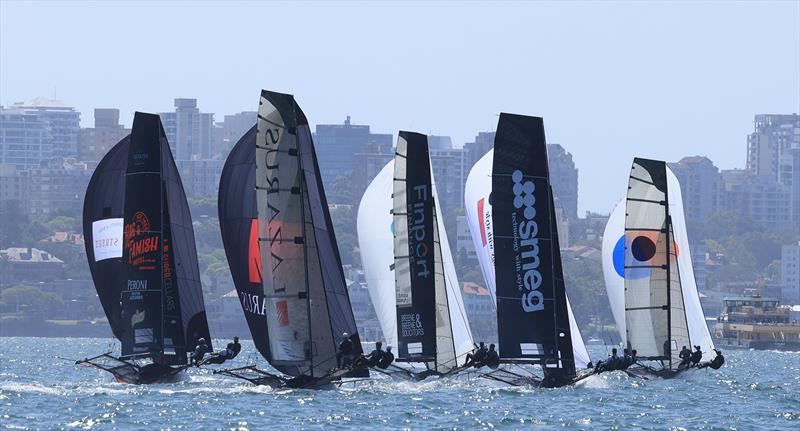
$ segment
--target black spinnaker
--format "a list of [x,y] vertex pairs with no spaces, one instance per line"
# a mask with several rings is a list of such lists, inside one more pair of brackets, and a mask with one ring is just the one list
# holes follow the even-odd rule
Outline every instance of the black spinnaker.
[[502,362],[540,364],[544,371],[544,384],[557,386],[568,383],[576,377],[565,291],[558,247],[557,230],[551,189],[543,123],[542,118],[501,113],[495,138],[492,183],[492,213],[494,233],[499,353]]
[[[84,228],[88,260],[96,287],[113,332],[122,344],[122,355],[119,359],[106,354],[78,362],[112,372],[119,380],[134,383],[153,383],[174,375],[188,364],[187,353],[193,350],[199,338],[210,340],[200,281],[196,250],[188,203],[159,116],[136,112],[131,135],[120,142],[103,158],[90,181],[84,205]],[[131,359],[151,359],[153,364],[143,367]]]
[[[262,91],[255,139],[246,137],[254,149],[255,182],[248,184],[242,179],[242,187],[255,187],[258,235],[263,291],[252,290],[263,297],[263,301],[258,303],[265,322],[252,333],[268,346],[260,351],[272,366],[295,379],[290,379],[250,367],[219,371],[224,374],[245,379],[257,384],[311,388],[323,387],[342,377],[361,377],[369,375],[367,370],[349,370],[340,367],[337,358],[337,346],[344,333],[349,333],[356,355],[363,353],[354,319],[308,123],[305,116],[291,95]],[[250,234],[250,230],[240,229],[240,235]],[[236,282],[241,296],[244,285]],[[261,325],[260,320],[254,319],[250,325]]]

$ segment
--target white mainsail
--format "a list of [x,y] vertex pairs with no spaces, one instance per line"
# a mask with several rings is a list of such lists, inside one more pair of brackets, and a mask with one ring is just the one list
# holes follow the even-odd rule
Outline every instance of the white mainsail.
[[[496,304],[495,268],[494,263],[494,246],[492,224],[492,206],[490,200],[492,182],[493,150],[491,150],[475,163],[468,176],[465,187],[465,206],[467,222],[473,241],[482,272],[492,299],[492,305]],[[567,305],[575,364],[577,368],[585,368],[591,360],[575,319],[567,296]]]

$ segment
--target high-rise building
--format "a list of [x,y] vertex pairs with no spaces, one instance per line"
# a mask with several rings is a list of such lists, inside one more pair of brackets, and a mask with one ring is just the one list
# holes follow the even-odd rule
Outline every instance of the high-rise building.
[[253,111],[246,111],[235,114],[224,116],[224,120],[221,124],[221,139],[217,142],[214,151],[215,156],[222,156],[221,158],[226,158],[228,153],[243,135],[251,128],[256,125],[257,117],[257,112]]
[[467,169],[469,171],[475,163],[489,151],[493,148],[495,132],[479,132],[476,136],[473,142],[465,143],[463,147],[464,153],[464,162]]
[[464,151],[460,148],[453,148],[451,137],[445,136],[429,136],[429,152],[433,174],[433,180],[435,184],[439,203],[443,216],[447,220],[448,215],[456,209],[463,207],[464,187],[467,174],[464,163]]
[[669,163],[670,168],[679,180],[683,201],[685,216],[689,221],[703,221],[711,215],[719,210],[722,191],[722,178],[718,169],[711,160],[703,156],[683,157],[678,163]]
[[782,246],[781,265],[781,301],[787,304],[800,305],[800,241],[796,244]]
[[119,122],[119,109],[114,109],[96,108],[94,111],[95,127],[91,128],[83,128],[79,130],[77,156],[78,160],[98,162],[110,149],[129,134],[131,130],[125,128]]
[[19,102],[14,104],[13,107],[26,113],[33,114],[48,124],[52,157],[59,158],[75,157],[77,150],[77,140],[80,127],[80,113],[72,107],[66,105],[59,101],[40,97],[27,102]]
[[548,144],[547,149],[550,175],[550,179],[554,195],[554,206],[561,207],[564,211],[564,215],[569,219],[576,219],[578,216],[578,172],[573,161],[571,153],[567,152],[560,144]]
[[354,155],[361,153],[384,154],[392,154],[393,138],[391,134],[379,134],[371,133],[369,125],[356,125],[352,123],[349,115],[343,124],[330,125],[320,124],[316,126],[314,136],[315,148],[323,181],[327,184],[333,182],[337,177],[349,174],[354,168]]
[[765,176],[786,186],[789,190],[791,214],[791,219],[796,231],[800,231],[800,114],[785,115],[763,114],[755,116],[754,126],[754,132],[748,136],[747,157],[747,169],[759,176]]
[[462,255],[462,250],[464,250],[466,257],[466,262],[460,261],[455,262],[459,266],[463,266],[478,263],[477,255],[467,221],[465,216],[461,215],[456,217],[456,238],[455,249],[451,250],[455,259],[460,260]]
[[721,174],[724,186],[723,203],[722,207],[728,212],[746,217],[768,228],[778,230],[787,230],[792,228],[790,208],[790,191],[788,187],[767,176],[757,175],[748,170],[722,170]]
[[202,113],[197,107],[197,99],[177,98],[174,100],[175,112],[160,113],[165,132],[176,160],[206,160],[212,158],[212,144],[214,133],[214,113]]
[[176,165],[180,174],[182,183],[184,187],[187,197],[216,197],[219,189],[219,182],[223,166],[225,161],[220,159],[212,159],[210,160],[176,160]]
[[20,208],[26,208],[27,190],[28,183],[27,180],[27,173],[18,169],[13,165],[0,163],[0,207],[10,201],[17,201]]
[[76,159],[61,159],[46,167],[31,169],[27,171],[28,181],[28,188],[27,205],[32,219],[45,220],[57,215],[66,215],[73,216],[81,214],[85,192],[92,172],[87,163],[74,161]]
[[50,134],[49,123],[36,114],[13,108],[7,109],[0,107],[0,163],[12,166],[20,170],[38,167],[52,158],[53,154],[52,138]]

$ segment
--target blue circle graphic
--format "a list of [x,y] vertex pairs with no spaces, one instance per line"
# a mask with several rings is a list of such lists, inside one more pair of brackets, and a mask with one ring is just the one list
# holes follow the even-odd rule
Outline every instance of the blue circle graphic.
[[625,237],[623,234],[619,239],[615,245],[613,250],[612,259],[614,268],[616,272],[620,277],[624,278],[625,274],[624,270],[625,252]]

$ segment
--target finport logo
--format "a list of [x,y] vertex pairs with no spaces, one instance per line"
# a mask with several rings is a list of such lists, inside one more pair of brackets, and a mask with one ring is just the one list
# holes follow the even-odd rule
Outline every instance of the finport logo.
[[514,234],[514,248],[517,253],[516,262],[517,286],[522,293],[521,304],[524,311],[528,313],[544,310],[544,299],[543,294],[539,289],[542,282],[542,276],[538,269],[540,265],[538,234],[538,225],[536,219],[535,198],[534,194],[535,186],[532,181],[524,181],[524,174],[519,170],[515,170],[512,175],[514,198],[513,202],[514,208],[518,211],[512,212],[512,222]]

